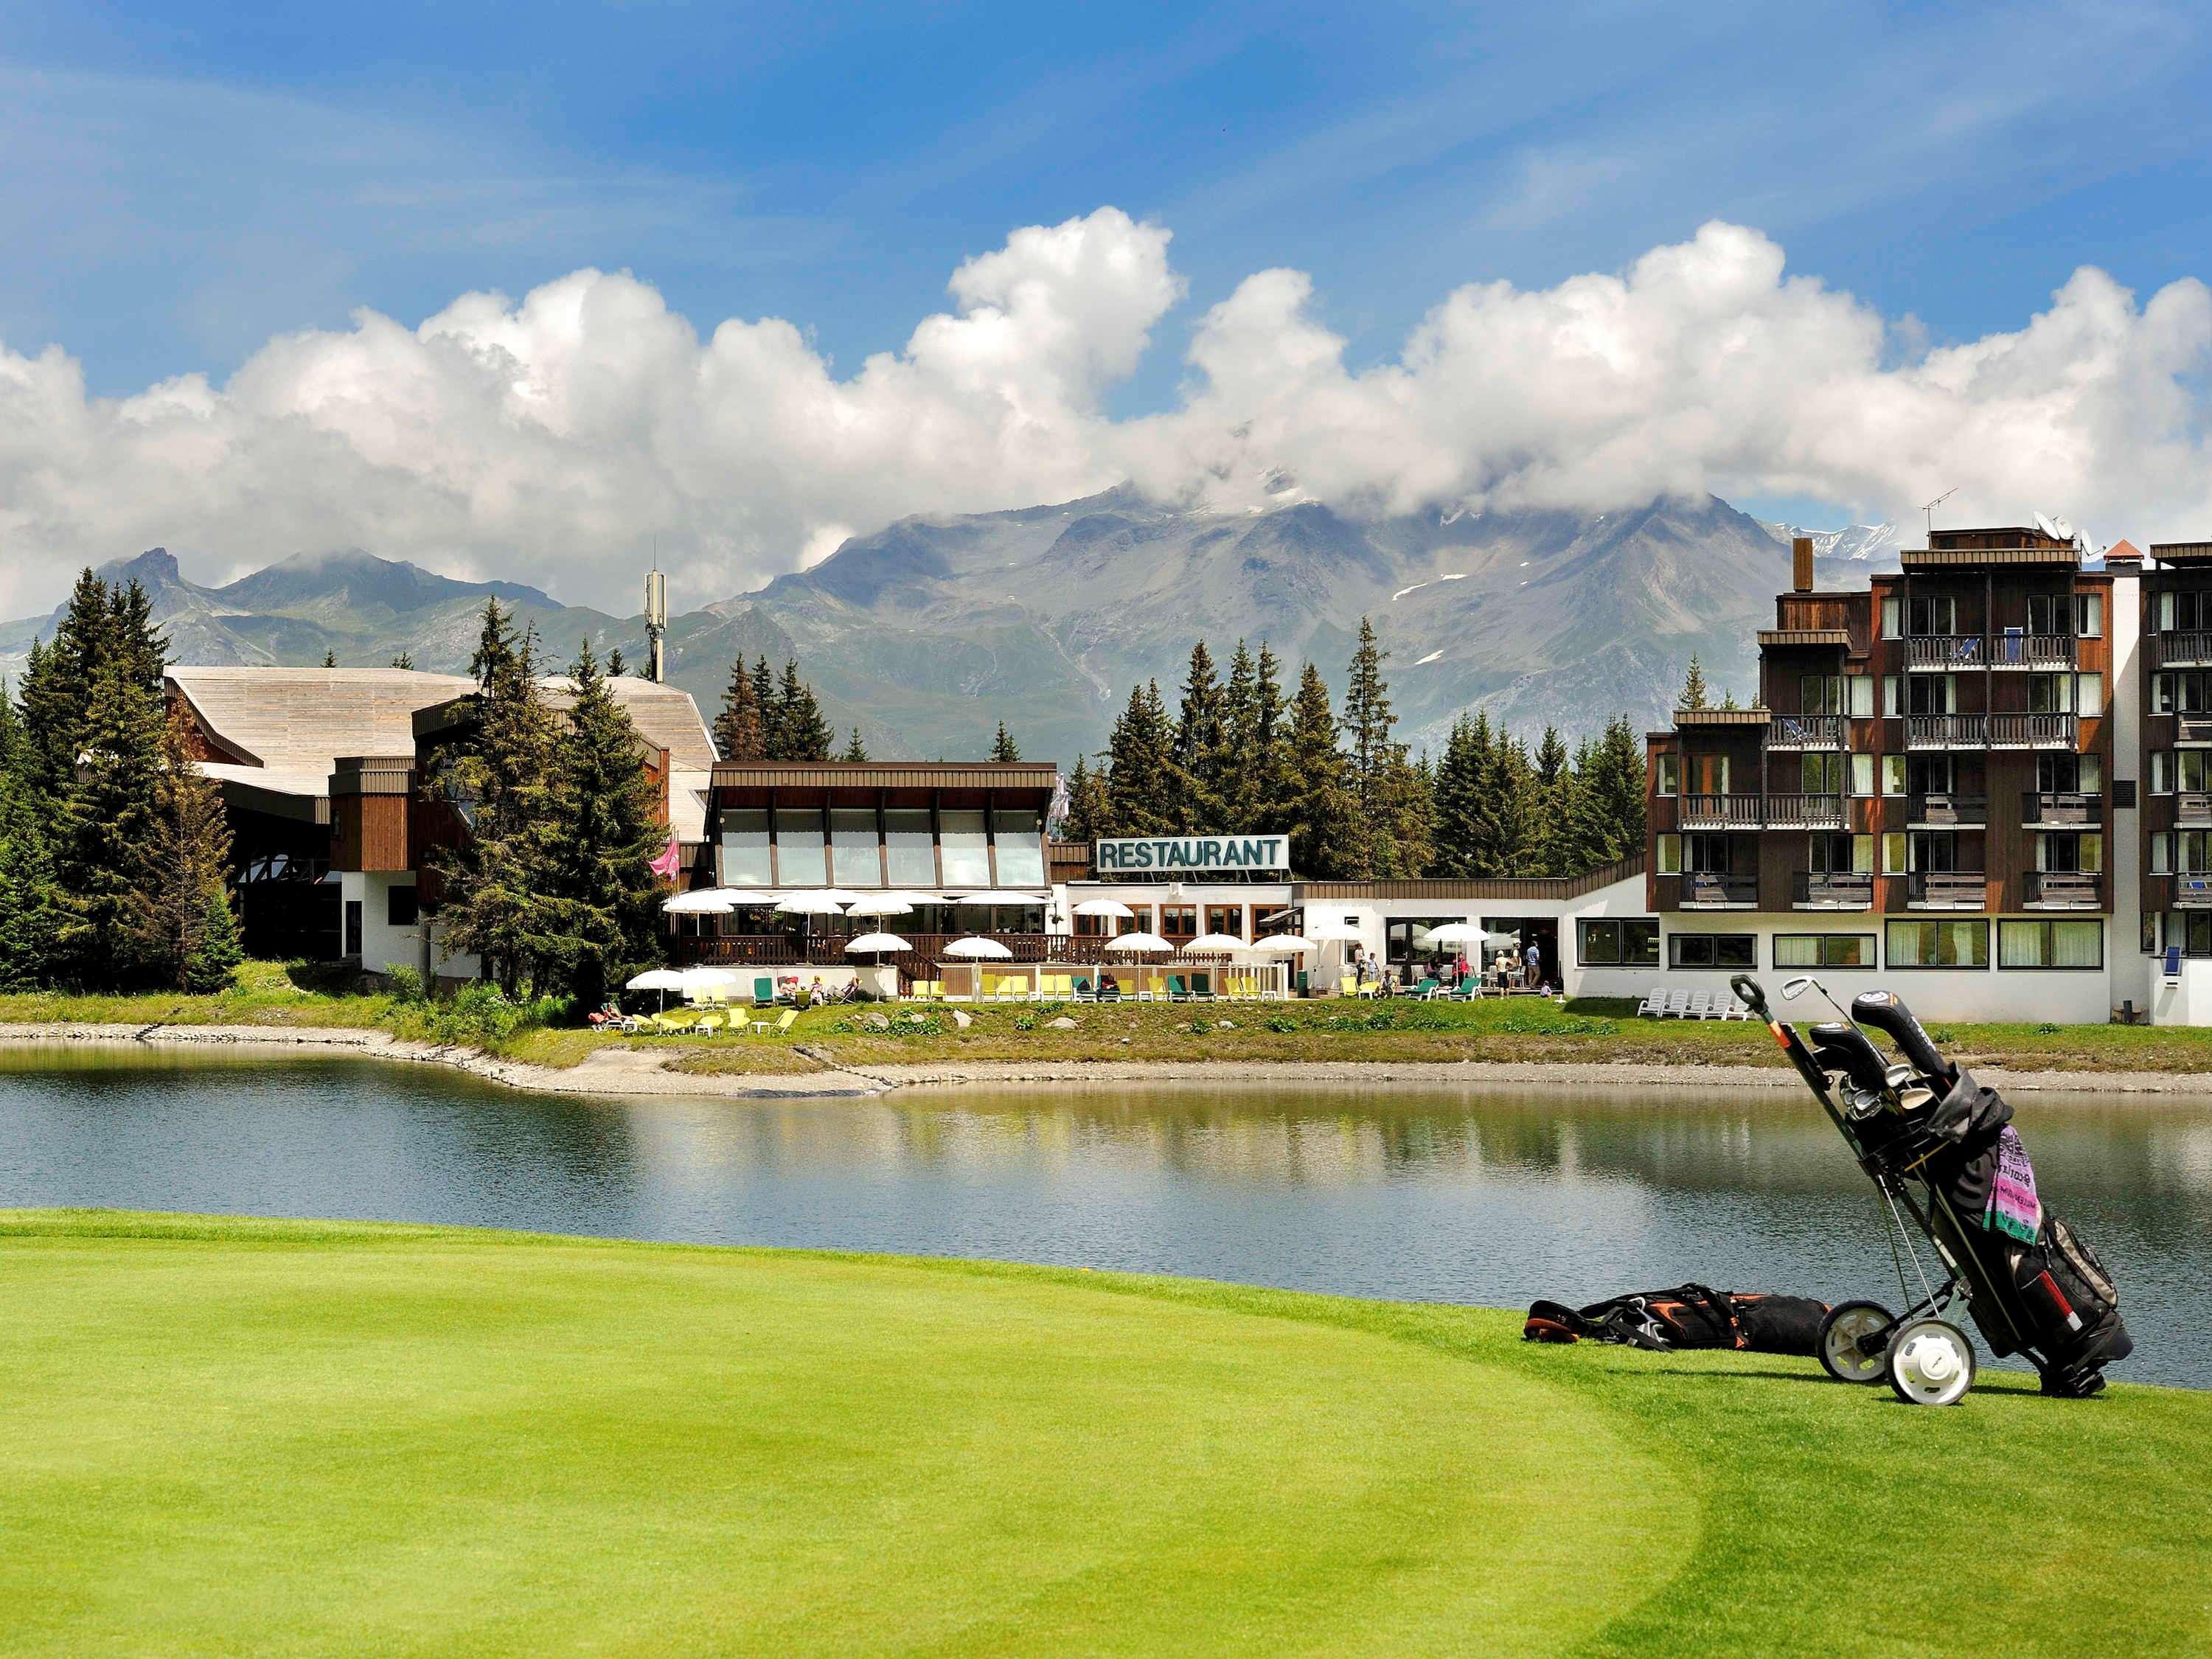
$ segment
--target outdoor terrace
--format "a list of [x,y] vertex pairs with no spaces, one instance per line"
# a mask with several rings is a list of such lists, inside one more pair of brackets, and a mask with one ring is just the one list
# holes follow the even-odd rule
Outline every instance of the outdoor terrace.
[[2023,908],[2041,910],[2100,910],[2105,908],[2102,876],[2094,872],[2038,871],[2026,873]]
[[1793,874],[1793,908],[1799,909],[1866,911],[1873,903],[1873,876],[1867,872],[1797,872]]
[[1911,908],[1981,910],[1986,907],[1987,885],[1984,873],[1978,872],[1914,872],[1907,875],[1907,904]]
[[[2078,744],[2078,717],[2072,714],[1973,713],[1943,714],[1916,714],[1905,716],[1907,748],[1935,750],[1968,748],[2071,750]],[[2212,716],[2206,716],[2204,742],[2212,744]]]
[[2027,791],[2022,794],[2022,824],[2035,828],[2067,828],[2095,827],[2102,823],[2104,798],[2100,793]]
[[1836,714],[1771,715],[1768,724],[1765,746],[1771,750],[1841,750],[1844,738],[1843,716]]
[[1988,667],[1996,670],[2062,670],[2073,665],[2075,652],[2075,635],[2006,633],[1992,636],[1976,635],[1911,635],[1904,639],[1908,672],[1956,672]]
[[1909,797],[1908,825],[1912,828],[1936,829],[1980,828],[1987,824],[1987,799],[1985,794],[1955,792],[1917,793]]
[[2159,632],[2155,636],[2158,666],[2164,668],[2212,666],[2212,630],[2173,630]]

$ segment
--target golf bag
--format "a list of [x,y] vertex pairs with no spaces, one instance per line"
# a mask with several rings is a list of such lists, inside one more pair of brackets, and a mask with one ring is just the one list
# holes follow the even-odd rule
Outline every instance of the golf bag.
[[1808,1356],[1814,1354],[1826,1305],[1802,1297],[1742,1292],[1721,1293],[1702,1285],[1686,1285],[1674,1289],[1618,1295],[1577,1309],[1541,1299],[1530,1306],[1522,1339],[1557,1343],[1589,1340],[1633,1346],[1654,1351],[1722,1348]]

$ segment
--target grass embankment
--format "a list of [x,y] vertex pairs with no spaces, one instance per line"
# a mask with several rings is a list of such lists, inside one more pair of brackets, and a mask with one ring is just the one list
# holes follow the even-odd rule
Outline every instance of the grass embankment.
[[[848,1006],[803,1012],[787,1038],[725,1034],[710,1041],[613,1035],[454,1014],[453,1002],[411,1000],[363,988],[361,978],[316,965],[250,963],[230,990],[216,996],[0,994],[0,1024],[59,1022],[372,1028],[419,1040],[462,1042],[516,1061],[573,1066],[598,1048],[624,1045],[664,1051],[681,1070],[706,1073],[793,1073],[838,1065],[859,1066],[1012,1062],[1242,1060],[1784,1065],[1763,1027],[1752,1023],[1637,1019],[1632,1002],[1585,998],[1561,1007],[1533,997],[1461,1004],[1328,1000],[1285,1004],[962,1005],[971,1023],[961,1029],[947,1005]],[[2212,1036],[2188,1027],[1940,1024],[1936,1038],[1969,1065],[2046,1071],[2192,1073],[2212,1069]],[[872,1011],[894,1020],[888,1032],[868,1029]]]
[[2138,1645],[2179,1652],[2212,1643],[2212,1522],[2197,1472],[2212,1396],[2124,1386],[2091,1404],[2045,1401],[2000,1374],[1955,1410],[1929,1411],[1820,1379],[1810,1361],[1524,1346],[1514,1316],[1033,1268],[553,1239],[451,1230],[91,1213],[0,1212],[0,1346],[11,1423],[0,1456],[0,1650],[14,1651],[757,1652],[1874,1652],[1961,1648],[2026,1655]]

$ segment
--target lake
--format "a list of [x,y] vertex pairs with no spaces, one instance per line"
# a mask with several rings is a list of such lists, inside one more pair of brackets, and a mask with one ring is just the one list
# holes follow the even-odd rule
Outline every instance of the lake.
[[[1367,1297],[1519,1306],[1540,1295],[1571,1302],[1683,1281],[1901,1304],[1875,1194],[1815,1104],[1796,1091],[1753,1091],[1735,1098],[1681,1087],[1597,1093],[1426,1085],[1243,1090],[1125,1085],[917,1091],[893,1098],[753,1103],[664,1098],[606,1101],[517,1093],[447,1071],[355,1061],[82,1050],[0,1050],[0,1206],[95,1206],[447,1223],[651,1239],[951,1255],[1181,1274]],[[2076,1224],[2116,1274],[2137,1351],[2116,1376],[2212,1388],[2212,1099],[2015,1103],[2048,1208]]]

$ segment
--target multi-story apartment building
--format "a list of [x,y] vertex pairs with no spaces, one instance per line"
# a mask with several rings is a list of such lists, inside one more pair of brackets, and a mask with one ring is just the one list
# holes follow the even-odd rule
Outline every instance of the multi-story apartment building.
[[[2123,1004],[2151,1008],[2153,935],[2138,923],[2145,904],[2170,908],[2161,880],[2186,893],[2189,876],[2142,877],[2136,787],[2144,766],[2136,687],[2140,559],[2123,556],[2090,570],[2072,543],[2033,529],[1938,531],[1863,592],[1813,592],[1810,544],[1796,546],[1793,590],[1778,596],[1776,627],[1760,633],[1759,707],[1678,711],[1673,730],[1650,735],[1648,901],[1660,918],[1668,974],[1817,970],[1840,993],[1926,975],[1906,994],[1940,1017],[2101,1020]],[[2202,708],[2205,752],[2211,753],[2212,547],[2206,548],[2202,600],[2174,589],[2173,639],[2205,650],[2204,672],[2154,678],[2177,708]],[[2212,808],[2212,787],[2201,760],[2172,761],[2175,781]],[[2165,860],[2212,862],[2202,837],[2169,841]],[[2212,908],[2206,908],[2201,941],[2212,959]],[[2170,730],[2161,740],[2178,757],[2189,740]],[[2195,730],[2181,712],[2162,724]]]

